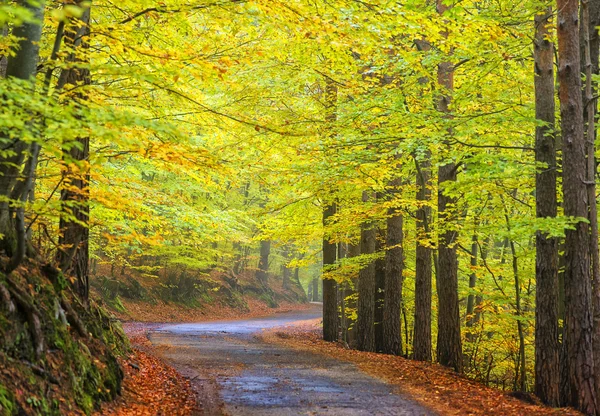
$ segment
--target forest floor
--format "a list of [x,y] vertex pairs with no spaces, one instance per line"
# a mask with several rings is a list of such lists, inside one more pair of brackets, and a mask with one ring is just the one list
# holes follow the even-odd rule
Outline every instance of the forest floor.
[[320,305],[290,305],[271,312],[271,317],[259,318],[260,313],[238,316],[236,320],[221,320],[173,325],[126,322],[124,327],[135,348],[133,355],[123,362],[126,375],[122,397],[116,402],[104,406],[97,415],[274,415],[281,416],[305,414],[360,415],[431,415],[581,415],[572,409],[553,409],[519,400],[506,393],[467,379],[435,364],[416,362],[399,357],[348,350],[340,344],[323,342],[320,338]]
[[261,336],[263,341],[305,352],[319,354],[355,364],[362,372],[384,380],[401,392],[420,404],[433,410],[439,415],[524,416],[539,416],[558,415],[581,416],[582,414],[572,409],[553,409],[535,402],[535,396],[523,395],[524,400],[518,399],[503,391],[487,387],[480,383],[458,375],[449,369],[436,364],[415,361],[396,356],[358,351],[345,348],[341,343],[324,342],[321,338],[321,319],[292,323],[283,327],[264,332]]
[[[113,402],[104,404],[93,416],[135,416],[160,415],[187,416],[221,414],[220,409],[214,414],[214,409],[219,407],[217,390],[206,391],[200,401],[192,386],[193,379],[185,377],[160,358],[161,352],[148,339],[149,332],[165,325],[166,322],[204,322],[220,320],[229,318],[246,319],[310,309],[311,304],[296,304],[283,302],[276,308],[269,308],[263,302],[248,300],[249,311],[243,313],[236,309],[216,306],[198,310],[176,305],[162,305],[152,308],[141,302],[138,308],[136,302],[127,302],[128,312],[119,317],[128,321],[123,323],[123,328],[133,346],[131,354],[120,361],[125,374],[121,396]],[[138,318],[137,322],[129,321],[132,317]]]
[[159,355],[189,380],[206,415],[253,416],[334,415],[339,416],[370,415],[435,415],[433,411],[418,404],[385,382],[362,372],[352,363],[307,351],[303,351],[265,342],[260,335],[265,331],[304,320],[314,319],[321,316],[321,305],[312,305],[310,310],[288,312],[261,318],[167,325],[149,330],[148,338]]

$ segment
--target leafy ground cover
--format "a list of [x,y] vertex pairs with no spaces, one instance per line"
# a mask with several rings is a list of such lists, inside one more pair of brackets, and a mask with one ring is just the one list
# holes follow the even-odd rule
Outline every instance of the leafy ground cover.
[[163,415],[184,416],[202,414],[201,407],[197,402],[189,381],[178,373],[174,369],[152,354],[152,347],[147,337],[147,332],[151,325],[131,324],[124,328],[133,346],[132,353],[125,359],[121,363],[125,373],[123,385],[123,394],[113,402],[104,404],[101,409],[93,415],[97,416],[124,416]]
[[155,415],[189,416],[203,414],[203,403],[199,403],[190,381],[158,357],[154,348],[148,338],[148,331],[161,325],[154,322],[189,322],[201,320],[205,321],[209,320],[256,317],[309,308],[308,304],[283,303],[277,308],[270,308],[261,301],[248,300],[248,310],[244,312],[231,308],[213,306],[209,309],[192,309],[179,305],[166,304],[148,309],[148,305],[139,304],[139,309],[132,308],[133,304],[129,304],[127,309],[130,315],[139,318],[140,322],[125,322],[123,328],[132,345],[132,352],[120,361],[125,373],[121,395],[116,401],[104,404],[93,416],[122,416]]
[[553,409],[539,404],[534,396],[518,395],[518,398],[500,390],[488,387],[459,375],[449,369],[436,364],[415,361],[396,356],[347,349],[340,343],[325,342],[321,338],[320,320],[311,320],[266,332],[262,336],[265,341],[301,350],[305,350],[355,363],[361,371],[384,380],[393,385],[416,401],[444,415],[519,416],[536,416],[561,415],[576,416],[582,414],[570,408]]
[[69,278],[50,265],[28,260],[8,276],[0,273],[0,415],[41,415],[90,414],[99,402],[112,400],[121,392],[122,371],[118,364],[118,359],[128,354],[129,346],[120,326],[107,311],[91,299],[85,306],[73,292]]

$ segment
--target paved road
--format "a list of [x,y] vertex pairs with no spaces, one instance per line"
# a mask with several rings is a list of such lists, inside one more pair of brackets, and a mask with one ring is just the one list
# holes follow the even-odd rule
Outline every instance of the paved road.
[[266,318],[235,321],[223,321],[204,323],[167,325],[152,331],[149,337],[159,353],[184,375],[190,378],[207,415],[247,415],[251,416],[332,415],[348,416],[361,415],[433,415],[434,413],[395,393],[393,388],[384,382],[360,372],[353,364],[306,352],[294,350],[261,342],[256,336],[261,330],[282,326],[293,322],[320,317],[320,308],[316,306],[307,311],[282,314]]

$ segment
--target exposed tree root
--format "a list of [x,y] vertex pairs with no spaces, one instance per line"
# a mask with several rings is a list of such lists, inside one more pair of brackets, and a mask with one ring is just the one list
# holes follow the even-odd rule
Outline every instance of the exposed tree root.
[[35,350],[36,358],[40,358],[45,350],[45,345],[40,318],[40,313],[34,304],[33,299],[24,291],[17,286],[12,280],[7,277],[6,281],[7,281],[9,285],[8,289],[13,298],[15,299],[18,306],[26,315],[29,324]]
[[88,336],[88,332],[85,325],[77,313],[72,307],[70,303],[62,296],[61,297],[60,303],[62,307],[66,312],[66,316],[68,321],[70,325],[76,329],[79,335],[85,338],[89,337]]
[[2,302],[8,313],[9,314],[13,314],[16,310],[15,306],[10,295],[9,291],[4,284],[0,282],[0,298]]

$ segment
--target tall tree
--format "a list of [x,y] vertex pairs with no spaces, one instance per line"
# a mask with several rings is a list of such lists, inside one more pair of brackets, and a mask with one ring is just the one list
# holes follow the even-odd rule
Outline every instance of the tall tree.
[[[75,288],[82,299],[87,300],[89,293],[89,153],[90,140],[88,136],[78,138],[72,143],[68,143],[63,146],[63,163],[61,201],[61,215],[59,223],[59,249],[57,253],[57,261],[61,269],[66,273],[76,278]],[[67,59],[69,66],[62,71],[58,82],[57,91],[65,90],[66,96],[73,101],[81,112],[86,106],[87,92],[85,88],[91,84],[91,79],[87,55],[89,48],[89,42],[90,30],[89,26],[91,9],[80,0],[76,5],[83,8],[81,19],[74,20],[65,31],[64,41],[69,53]]]
[[[338,323],[337,286],[337,282],[331,278],[323,278],[323,339],[327,341],[337,341],[339,332]],[[335,243],[330,241],[326,233],[323,238],[323,269],[324,275],[336,262],[336,258],[337,248]],[[335,214],[336,208],[335,204],[330,204],[323,210],[323,224],[324,230],[327,225],[329,219]]]
[[596,390],[597,400],[600,396],[600,262],[596,189],[596,160],[595,155],[597,104],[596,95],[598,91],[597,87],[592,78],[600,72],[599,63],[600,35],[598,27],[600,26],[600,2],[587,0],[581,0],[580,48],[581,52],[581,71],[585,76],[585,86],[583,94],[583,114],[585,126],[585,133],[587,157],[588,213],[588,217],[590,224],[590,253],[592,277],[592,296],[594,331],[593,339],[594,351],[594,372],[596,376]]
[[[383,335],[382,352],[397,355],[402,355],[401,318],[403,274],[403,217],[397,207],[391,207],[388,211],[385,259],[385,286],[383,312]],[[394,197],[398,192],[398,188],[401,183],[401,179],[394,179],[390,184],[390,192]]]
[[413,345],[413,359],[423,361],[432,361],[432,335],[431,330],[432,322],[431,318],[432,304],[432,251],[429,245],[431,208],[426,204],[431,200],[431,179],[430,152],[426,149],[426,153],[420,162],[415,158],[417,170],[417,200],[420,204],[417,210],[416,217],[417,236],[416,249],[415,296],[414,334]]
[[592,339],[593,331],[589,242],[589,228],[587,220],[588,208],[587,177],[582,95],[580,71],[579,12],[579,2],[575,0],[557,0],[557,26],[559,64],[558,71],[561,124],[563,140],[563,179],[564,211],[566,215],[577,220],[572,229],[567,229],[565,233],[565,324],[563,348],[565,360],[563,368],[564,386],[564,404],[570,405],[589,415],[595,414],[597,409],[594,373],[594,363]]
[[[386,273],[385,269],[386,265],[385,258],[378,256],[375,262],[375,308],[374,319],[375,341],[375,350],[379,352],[383,350],[384,340],[383,324],[384,314],[384,306]],[[386,231],[383,227],[378,227],[376,235],[376,242],[375,253],[383,253],[385,249],[385,237]],[[381,199],[381,195],[377,193],[377,199]]]
[[[541,218],[555,218],[557,213],[556,175],[555,124],[554,81],[554,46],[550,36],[550,27],[552,15],[552,9],[548,7],[545,11],[535,16],[534,61],[534,71],[536,118],[540,124],[536,128],[535,152],[537,161],[544,165],[536,174],[536,217]],[[535,393],[544,403],[554,406],[559,406],[559,379],[558,300],[558,238],[551,237],[541,231],[536,231],[536,303],[535,348]]]
[[[25,255],[26,249],[26,233],[24,221],[24,206],[33,183],[40,147],[38,141],[28,144],[22,138],[22,132],[15,132],[3,140],[3,148],[12,150],[3,159],[0,165],[0,194],[3,198],[0,204],[0,248],[12,259],[7,266],[6,273],[14,270],[21,262]],[[32,95],[35,88],[35,78],[39,56],[39,45],[41,37],[45,6],[44,2],[33,3],[25,0],[17,1],[18,5],[29,10],[33,20],[23,22],[13,28],[12,35],[18,42],[15,52],[8,57],[6,68],[6,77],[31,81],[30,90]],[[11,200],[18,201],[16,209],[11,208],[9,202]],[[28,149],[29,155],[27,162],[23,164]]]
[[[375,330],[374,326],[375,314],[376,267],[375,266],[375,261],[369,259],[367,264],[362,267],[359,273],[357,292],[358,292],[357,322],[356,325],[357,349],[364,351],[375,351],[376,347],[375,342]],[[370,221],[365,221],[361,226],[361,239],[360,250],[361,254],[372,255],[376,252],[376,243],[377,227]],[[369,202],[369,192],[363,191],[363,202]]]
[[[440,233],[438,247],[438,275],[437,279],[438,299],[438,324],[437,357],[440,364],[453,368],[458,372],[462,372],[463,364],[458,297],[458,259],[455,245],[457,240],[457,231],[451,228],[451,223],[454,215],[453,211],[456,199],[446,193],[445,186],[450,182],[456,181],[458,165],[453,161],[445,161],[438,169],[438,213],[442,229]],[[439,111],[449,117],[451,96],[453,88],[454,72],[453,64],[449,61],[443,61],[438,66],[438,84],[442,90],[437,105]],[[441,0],[437,0],[437,13],[442,15],[450,8]],[[449,34],[445,31],[441,34],[447,38]]]
[[[337,341],[339,335],[338,316],[338,291],[336,279],[327,278],[323,278],[323,338],[327,341]],[[336,107],[338,90],[336,84],[328,77],[326,77],[325,96],[326,120],[330,131],[336,119]],[[332,267],[336,263],[337,247],[335,242],[331,242],[329,236],[324,231],[323,242],[323,266],[324,276],[327,269]],[[330,219],[336,212],[336,204],[330,203],[323,208],[323,227],[326,231],[327,224]]]
[[260,253],[258,265],[256,273],[256,278],[264,287],[268,287],[268,279],[269,259],[271,248],[271,240],[260,240]]

